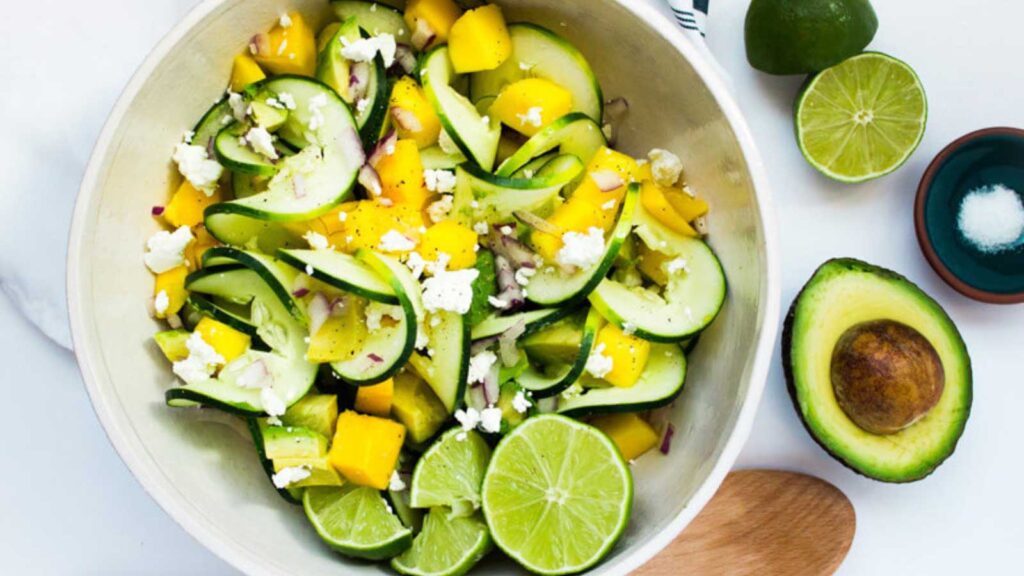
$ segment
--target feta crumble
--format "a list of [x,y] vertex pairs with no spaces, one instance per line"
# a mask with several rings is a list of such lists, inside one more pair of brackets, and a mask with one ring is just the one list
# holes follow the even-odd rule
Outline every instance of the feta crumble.
[[479,274],[479,270],[473,269],[454,271],[444,270],[444,266],[435,266],[434,275],[423,282],[423,303],[426,309],[432,313],[442,310],[463,314],[469,313],[473,298],[473,284]]
[[454,197],[450,194],[445,194],[438,200],[432,203],[428,206],[427,211],[429,217],[433,223],[438,223],[447,219],[452,211],[454,204]]
[[480,412],[480,427],[484,432],[493,433],[497,433],[501,431],[502,412],[500,408],[491,406],[491,407],[486,408]]
[[535,268],[522,267],[517,270],[515,274],[515,279],[518,284],[522,287],[526,287],[529,283],[531,279],[537,272]]
[[311,470],[304,466],[297,467],[287,467],[272,475],[272,481],[276,488],[283,489],[293,484],[311,477]]
[[200,333],[194,331],[185,343],[189,354],[184,360],[173,362],[172,371],[187,384],[196,384],[207,380],[216,372],[217,368],[225,363],[225,359],[210,345],[205,341]]
[[674,154],[666,150],[656,148],[651,150],[648,155],[651,163],[651,169],[654,180],[659,186],[669,187],[675,185],[679,180],[682,174],[683,168],[680,158]]
[[526,396],[525,392],[521,390],[516,392],[515,396],[513,397],[512,404],[513,409],[518,413],[525,414],[533,404]]
[[484,381],[494,365],[497,361],[497,357],[492,351],[483,351],[471,357],[468,370],[468,382],[471,384]]
[[605,348],[605,344],[601,343],[592,352],[587,361],[585,367],[586,371],[596,378],[603,378],[613,370],[614,366],[613,360],[611,357],[604,354]]
[[516,114],[519,121],[522,126],[528,126],[541,127],[543,123],[543,107],[530,107],[525,114]]
[[473,225],[474,231],[477,235],[482,236],[489,234],[489,225],[485,222],[478,222]]
[[228,104],[236,121],[240,122],[244,122],[247,116],[248,108],[242,95],[228,90]]
[[461,426],[463,431],[466,432],[474,430],[480,422],[481,414],[474,407],[468,407],[464,410],[460,409],[455,412],[454,417]]
[[386,233],[381,237],[380,249],[385,252],[408,252],[416,248],[416,243],[412,240],[396,230],[392,229]]
[[250,129],[245,136],[246,143],[256,152],[274,161],[279,158],[278,154],[273,145],[273,136],[263,127],[257,126]]
[[410,252],[405,261],[406,266],[409,268],[414,278],[418,280],[422,277],[427,265],[427,263],[418,252]]
[[346,38],[341,38],[342,46],[341,55],[348,60],[355,62],[369,62],[379,53],[384,61],[385,68],[390,68],[394,63],[397,48],[397,44],[393,35],[384,33],[370,38],[362,38],[352,42]]
[[361,114],[361,113],[365,112],[368,107],[370,103],[369,98],[361,98],[356,103],[356,108],[357,112]]
[[296,110],[296,103],[293,96],[289,93],[282,92],[278,94],[277,99],[286,109],[291,110]]
[[265,413],[272,417],[278,417],[284,415],[287,408],[284,402],[272,387],[266,387],[261,389],[260,394],[260,398],[263,409]]
[[562,236],[563,246],[556,255],[556,261],[562,266],[586,269],[598,263],[601,259],[605,252],[605,241],[602,228],[591,227],[586,234],[569,231]]
[[293,21],[287,13],[285,13],[280,16],[279,23],[281,28],[285,29],[289,28],[293,25]]
[[404,318],[404,314],[403,310],[400,306],[384,304],[377,302],[370,302],[365,309],[366,319],[366,327],[370,332],[374,332],[378,330],[382,327],[382,322],[385,317],[392,319],[396,321],[400,321]]
[[512,235],[513,231],[514,231],[512,227],[507,225],[506,225],[499,228],[499,232],[503,235],[507,236]]
[[613,199],[608,201],[601,205],[602,210],[611,210],[615,208],[616,206],[616,200]]
[[670,261],[665,265],[665,269],[668,274],[671,275],[675,274],[681,271],[689,273],[688,261],[684,258],[677,258]]
[[633,323],[625,322],[622,327],[622,330],[625,335],[632,335],[636,333],[637,328]]
[[180,172],[196,189],[201,191],[209,197],[215,193],[219,180],[223,173],[223,167],[216,161],[210,159],[205,147],[181,143],[176,146],[173,159],[178,166]]
[[192,231],[186,226],[181,226],[175,232],[160,231],[153,235],[147,242],[147,251],[144,257],[145,264],[154,274],[160,274],[181,266],[185,263],[184,252],[188,245],[193,239]]
[[446,170],[433,170],[429,169],[424,171],[424,177],[427,188],[430,192],[445,193],[449,193],[453,192],[456,186],[456,177],[454,173]]
[[494,296],[488,296],[488,301],[491,306],[497,309],[502,310],[509,309],[510,303],[500,299]]
[[397,471],[393,471],[392,475],[389,482],[389,491],[400,492],[404,491],[408,488],[405,483],[400,476]]
[[308,231],[303,237],[306,242],[315,250],[327,250],[329,247],[329,240],[321,234],[314,231]]
[[315,131],[322,127],[325,121],[322,108],[327,105],[327,96],[324,94],[319,94],[309,100],[308,109],[309,109],[310,117],[307,125],[310,130]]

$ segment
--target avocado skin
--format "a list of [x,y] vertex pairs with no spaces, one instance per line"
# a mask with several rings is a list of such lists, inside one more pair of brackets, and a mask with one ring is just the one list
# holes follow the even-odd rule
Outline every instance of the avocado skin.
[[[867,272],[887,279],[902,282],[920,290],[918,286],[905,277],[893,271],[875,266],[863,261],[851,258],[838,258],[828,260],[817,269],[795,298],[789,309],[783,324],[782,343],[781,349],[783,369],[788,391],[791,401],[801,423],[814,441],[827,453],[845,467],[861,476],[885,483],[904,484],[919,481],[929,476],[950,457],[954,454],[962,434],[955,439],[944,456],[922,474],[897,480],[876,478],[849,464],[842,455],[833,450],[818,438],[814,430],[806,420],[800,407],[794,378],[792,358],[792,337],[796,310],[804,294],[815,282],[820,271],[828,266],[840,266],[852,271]],[[967,399],[963,406],[965,422],[969,420],[973,402],[973,374],[970,357],[968,355],[965,359],[969,375]],[[957,327],[953,324],[954,331],[961,336]]]

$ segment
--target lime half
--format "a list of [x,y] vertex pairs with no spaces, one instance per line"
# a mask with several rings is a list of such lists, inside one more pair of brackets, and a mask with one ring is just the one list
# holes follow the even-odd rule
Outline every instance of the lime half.
[[807,161],[825,175],[843,182],[862,182],[889,174],[901,166],[917,148],[924,134],[927,118],[927,101],[924,89],[916,73],[904,62],[880,53],[865,53],[849,59],[814,76],[803,90],[796,103],[795,120],[799,146]]
[[411,548],[392,560],[391,564],[393,569],[402,574],[417,576],[459,576],[465,574],[491,550],[492,543],[487,526],[479,514],[466,517],[454,517],[445,508],[435,508],[430,511],[425,518],[422,531],[414,540]]
[[545,415],[529,419],[504,438],[495,450],[483,484],[483,510],[494,541],[508,555],[532,572],[543,574],[567,574],[583,571],[598,563],[618,541],[628,522],[633,500],[633,486],[630,471],[613,442],[600,431],[586,424],[557,415]]
[[347,556],[375,560],[391,558],[410,547],[412,540],[412,534],[391,511],[379,492],[371,488],[352,485],[347,485],[340,487],[307,487],[303,497],[303,506],[309,520],[323,540],[336,550]]
[[449,507],[458,515],[468,515],[480,507],[480,489],[492,451],[479,433],[456,428],[444,434],[419,460],[414,471],[410,491],[410,505],[415,508]]

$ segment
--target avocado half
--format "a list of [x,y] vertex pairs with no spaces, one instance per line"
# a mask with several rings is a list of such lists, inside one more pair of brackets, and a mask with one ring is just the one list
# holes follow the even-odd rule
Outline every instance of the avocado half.
[[[796,409],[809,433],[831,455],[858,473],[884,482],[912,482],[926,477],[953,453],[968,419],[972,402],[972,372],[968,351],[955,325],[938,303],[902,275],[853,259],[835,259],[827,262],[817,270],[793,303],[784,325],[782,353],[788,388]],[[834,355],[844,336],[880,322],[899,325],[919,334],[941,362],[940,379],[941,394],[932,400],[924,414],[898,431],[883,434],[869,432],[853,421],[837,398],[833,383]],[[884,410],[886,399],[880,399],[878,405]],[[881,374],[893,373],[883,365]]]

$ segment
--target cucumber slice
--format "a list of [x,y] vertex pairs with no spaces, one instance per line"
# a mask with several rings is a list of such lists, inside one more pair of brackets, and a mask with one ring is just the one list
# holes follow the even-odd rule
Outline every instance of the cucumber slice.
[[640,185],[635,183],[630,185],[617,222],[607,243],[606,252],[599,263],[587,270],[581,270],[568,274],[553,266],[545,266],[531,279],[527,292],[527,300],[542,306],[566,305],[584,299],[604,280],[614,263],[620,249],[632,230],[634,214],[639,204]]
[[521,388],[531,392],[535,398],[546,398],[560,393],[578,381],[583,374],[596,340],[598,332],[604,320],[598,311],[592,308],[589,312],[582,328],[582,335],[577,355],[573,363],[559,368],[553,372],[543,372],[531,365],[516,381]]
[[464,396],[467,383],[470,351],[470,327],[463,316],[450,312],[439,312],[434,316],[438,321],[434,327],[427,321],[425,328],[429,341],[428,348],[433,354],[429,357],[415,351],[410,359],[411,366],[420,377],[427,382],[445,406],[449,413],[454,413]]
[[398,42],[409,44],[411,34],[404,20],[402,13],[392,7],[376,2],[352,0],[335,0],[330,3],[333,10],[339,21],[344,22],[350,19],[354,19],[358,26],[367,31],[370,35],[391,34]]
[[[193,275],[189,277],[190,283],[186,283],[186,288],[192,292],[189,297],[189,301],[193,307],[202,313],[240,332],[247,334],[251,337],[256,336],[257,328],[250,321],[248,317],[243,317],[229,310],[218,305],[200,294],[207,293],[212,293],[218,289],[208,284],[215,282],[223,282],[230,285],[235,284],[238,280],[232,277],[239,275],[226,272],[197,279]],[[217,271],[217,268],[200,270],[199,272]]]
[[471,92],[474,102],[489,97],[496,97],[506,85],[530,77],[542,78],[553,82],[570,91],[573,96],[573,111],[582,112],[599,123],[603,117],[603,98],[600,85],[590,66],[578,49],[565,39],[553,32],[540,26],[524,23],[518,23],[507,26],[512,42],[512,56],[495,70],[473,74],[471,80]]
[[290,94],[295,101],[296,108],[277,132],[278,136],[302,151],[280,162],[278,173],[271,179],[265,192],[208,207],[205,213],[206,226],[220,241],[242,245],[268,231],[266,226],[261,228],[232,217],[239,216],[262,221],[277,222],[305,221],[322,215],[350,196],[357,174],[366,158],[352,117],[347,106],[331,88],[313,79],[289,76],[282,76],[265,81],[259,88],[277,94]]
[[[236,263],[257,273],[274,293],[280,304],[287,308],[292,316],[301,323],[307,323],[305,309],[292,294],[291,288],[295,283],[298,271],[277,258],[257,253],[224,246],[219,246],[207,250],[203,256],[203,267],[210,267],[217,264],[232,262]],[[219,294],[224,297],[233,298],[228,294]]]
[[553,159],[545,165],[531,178],[499,178],[483,171],[479,168],[467,163],[457,169],[457,182],[453,207],[453,211],[461,222],[470,226],[476,222],[499,223],[514,221],[514,211],[538,211],[553,204],[562,189],[583,173],[585,166],[575,155],[562,155]]
[[460,153],[454,155],[450,155],[445,152],[438,146],[433,146],[420,151],[420,155],[421,161],[425,170],[454,170],[460,165],[466,162],[466,158]]
[[211,143],[222,130],[229,124],[235,121],[233,113],[226,96],[212,106],[203,116],[199,121],[193,130],[192,145],[206,147],[209,151]]
[[537,310],[505,316],[493,316],[486,319],[472,328],[471,335],[473,341],[501,335],[521,322],[525,324],[526,330],[522,337],[535,333],[557,322],[573,313],[575,309],[569,305],[564,307]]
[[357,258],[341,252],[322,250],[281,250],[278,254],[283,261],[302,271],[312,270],[312,276],[325,283],[373,301],[394,305],[400,302],[395,290],[386,278],[392,274],[382,275]]
[[[264,450],[263,427],[261,424],[261,419],[253,417],[249,417],[245,419],[253,441],[260,463],[272,485],[272,478],[275,473],[273,462],[266,455]],[[290,488],[278,489],[274,488],[282,498],[291,504],[300,505],[303,491],[301,488]]]
[[232,175],[232,188],[235,199],[246,198],[265,191],[268,179],[235,172]]
[[553,122],[528,140],[510,157],[503,162],[496,171],[497,176],[508,177],[526,167],[531,160],[541,156],[557,148],[560,154],[571,154],[577,156],[586,166],[601,148],[607,145],[607,140],[599,124],[584,113],[571,113]]
[[[213,237],[223,244],[238,246],[250,246],[252,242],[262,252],[272,254],[283,248],[300,248],[309,244],[298,235],[279,223],[256,219],[240,214],[231,213],[227,211],[211,214],[208,209],[205,220],[205,226]],[[223,206],[226,204],[218,204],[210,207]],[[259,195],[254,195],[245,198],[253,198]]]
[[472,159],[479,167],[488,172],[492,170],[496,158],[501,132],[501,125],[496,118],[482,117],[472,102],[453,88],[452,84],[457,82],[449,56],[447,46],[439,46],[426,55],[421,65],[420,78],[428,99],[432,104],[441,121],[443,128],[467,158]]
[[515,171],[511,176],[511,178],[529,178],[536,174],[541,168],[555,158],[559,154],[553,153],[540,156],[530,161],[521,168]]
[[[367,38],[371,35],[365,30],[360,30],[361,25],[354,18],[342,19],[343,23],[318,56],[317,79],[334,89],[341,98],[352,107],[358,104],[350,93],[349,88],[351,70],[355,64],[345,59],[341,53],[343,45],[342,39],[349,42],[353,42],[361,38]],[[366,102],[359,111],[358,107],[355,112],[355,120],[362,140],[365,146],[372,146],[382,135],[387,118],[390,95],[383,58],[378,54],[371,63],[367,64],[369,68],[369,76],[366,94]]]
[[235,123],[222,130],[214,140],[214,147],[217,158],[220,163],[235,173],[266,177],[276,174],[278,167],[275,163],[265,156],[254,151],[245,143],[243,139],[248,127],[243,124]]
[[591,389],[574,398],[561,400],[557,411],[562,414],[575,417],[601,413],[632,412],[655,409],[669,404],[674,401],[683,390],[687,364],[685,356],[679,346],[672,344],[652,344],[647,366],[636,384],[630,388],[621,388],[615,387]]
[[649,248],[686,261],[687,271],[670,275],[669,282],[661,296],[641,289],[633,289],[611,279],[605,279],[590,296],[591,303],[610,321],[622,328],[629,327],[638,337],[657,342],[678,342],[700,332],[716,318],[724,303],[726,292],[726,280],[720,263],[708,246],[701,240],[680,235],[669,229],[653,218],[643,207],[639,205],[635,221],[637,227],[635,233]]

